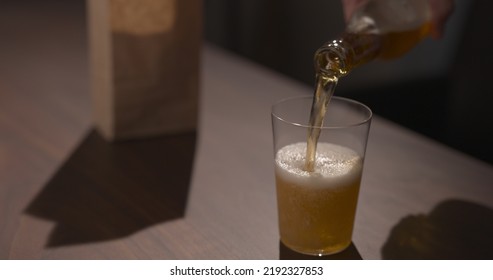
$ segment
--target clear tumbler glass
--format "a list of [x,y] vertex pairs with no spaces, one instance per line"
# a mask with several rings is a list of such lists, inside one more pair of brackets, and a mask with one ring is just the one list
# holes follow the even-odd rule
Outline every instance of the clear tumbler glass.
[[351,243],[355,215],[372,113],[368,107],[356,101],[333,96],[328,107],[316,148],[315,166],[313,171],[307,171],[305,167],[307,142],[312,96],[301,96],[282,100],[272,106],[272,120],[274,144],[274,156],[280,238],[284,245],[297,252],[313,255],[324,255],[337,253],[348,247]]

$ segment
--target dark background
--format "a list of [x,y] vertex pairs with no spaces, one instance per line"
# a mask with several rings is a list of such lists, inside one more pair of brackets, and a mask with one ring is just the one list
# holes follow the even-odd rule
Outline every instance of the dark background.
[[[490,15],[493,10],[493,1],[456,1],[456,10],[447,25],[445,36],[440,40],[427,39],[404,57],[390,62],[373,62],[358,69],[340,81],[336,95],[351,97],[367,104],[377,114],[482,160],[493,163],[493,138],[492,134],[493,120],[493,92],[489,86],[490,68],[493,64],[493,21]],[[326,41],[336,37],[344,28],[341,3],[337,0],[284,1],[278,0],[204,0],[205,20],[205,40],[234,52],[311,86],[313,82],[312,56],[315,50]]]

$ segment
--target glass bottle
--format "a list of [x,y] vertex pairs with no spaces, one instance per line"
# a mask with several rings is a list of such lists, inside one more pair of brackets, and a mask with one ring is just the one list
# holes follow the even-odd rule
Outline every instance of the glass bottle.
[[315,52],[315,66],[318,74],[328,77],[338,78],[345,75],[354,68],[377,58],[384,59],[392,59],[403,55],[429,34],[431,27],[431,14],[428,0],[370,0],[353,14],[342,36],[338,39],[326,43]]

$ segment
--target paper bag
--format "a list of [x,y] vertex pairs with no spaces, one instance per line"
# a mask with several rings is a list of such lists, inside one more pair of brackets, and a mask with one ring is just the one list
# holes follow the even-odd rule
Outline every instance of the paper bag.
[[105,138],[111,141],[116,140],[143,137],[166,133],[173,133],[196,129],[198,110],[199,69],[202,23],[202,0],[88,0],[88,19],[91,92],[95,125]]

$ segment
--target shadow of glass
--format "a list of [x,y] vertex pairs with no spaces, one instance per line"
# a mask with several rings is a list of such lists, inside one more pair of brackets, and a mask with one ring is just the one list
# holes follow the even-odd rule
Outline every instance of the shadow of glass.
[[286,246],[279,240],[279,250],[280,260],[363,260],[357,249],[352,242],[349,247],[343,251],[336,254],[321,256],[305,255],[292,250]]
[[56,225],[48,240],[47,247],[53,247],[92,242],[104,241],[124,237],[150,226],[184,216],[187,201],[195,149],[196,133],[162,136],[144,140],[137,140],[114,143],[108,143],[93,129],[27,208],[24,212],[37,217],[54,221]]
[[408,216],[402,219],[392,230],[388,239],[381,250],[383,259],[439,259],[456,260],[479,259],[493,259],[493,210],[484,206],[461,200],[447,200],[438,205],[427,215]]

